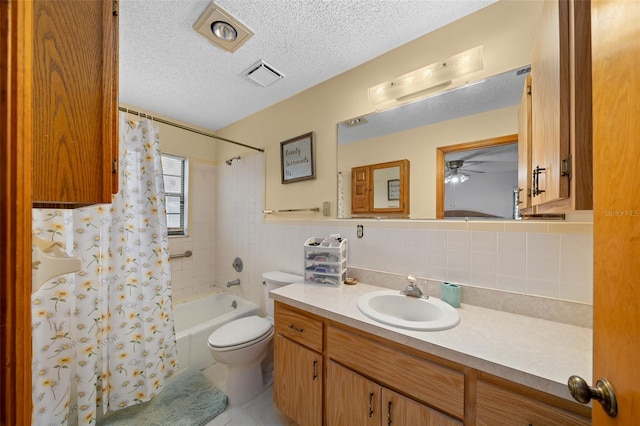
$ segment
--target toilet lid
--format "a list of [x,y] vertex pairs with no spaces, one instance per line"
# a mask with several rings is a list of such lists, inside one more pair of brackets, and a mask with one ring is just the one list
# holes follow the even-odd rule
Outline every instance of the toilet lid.
[[211,334],[208,340],[210,346],[220,348],[240,345],[260,338],[269,333],[274,325],[265,319],[258,316],[249,316],[232,321],[220,327]]

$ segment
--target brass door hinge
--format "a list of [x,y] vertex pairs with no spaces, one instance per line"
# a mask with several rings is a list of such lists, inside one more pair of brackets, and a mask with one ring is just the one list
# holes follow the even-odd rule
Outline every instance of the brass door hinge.
[[112,12],[113,16],[119,16],[119,5],[118,0],[112,0]]
[[561,162],[561,176],[568,176],[570,180],[571,179],[572,173],[572,156],[570,155],[567,159],[563,159]]

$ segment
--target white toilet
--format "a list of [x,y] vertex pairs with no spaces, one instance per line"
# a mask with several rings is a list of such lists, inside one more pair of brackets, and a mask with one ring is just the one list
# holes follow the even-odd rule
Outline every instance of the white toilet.
[[[278,271],[263,273],[263,295],[266,308],[267,317],[251,316],[238,319],[230,322],[215,330],[208,339],[209,350],[216,361],[228,366],[227,387],[226,391],[229,404],[238,405],[250,400],[260,394],[269,383],[263,383],[263,362],[268,355],[272,355],[274,328],[273,324],[274,306],[273,300],[269,298],[269,291],[293,283],[303,281],[303,277]],[[271,372],[267,371],[265,375],[270,376]]]

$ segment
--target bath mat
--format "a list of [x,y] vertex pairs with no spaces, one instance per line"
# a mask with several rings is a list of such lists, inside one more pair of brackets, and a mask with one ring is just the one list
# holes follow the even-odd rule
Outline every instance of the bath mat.
[[123,409],[118,411],[99,422],[100,425],[119,426],[160,426],[164,425],[179,426],[201,426],[205,425],[219,414],[226,408],[228,400],[226,395],[211,382],[206,376],[199,372],[176,380],[168,384],[160,394],[148,402]]

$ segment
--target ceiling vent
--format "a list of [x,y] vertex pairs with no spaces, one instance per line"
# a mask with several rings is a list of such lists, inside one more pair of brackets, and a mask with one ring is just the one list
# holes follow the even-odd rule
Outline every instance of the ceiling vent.
[[266,63],[264,61],[260,60],[246,71],[245,70],[244,75],[264,87],[266,87],[285,77],[285,76]]
[[195,30],[217,46],[232,53],[234,52],[250,38],[254,34],[248,27],[244,25],[227,12],[213,2],[203,13],[193,27]]

